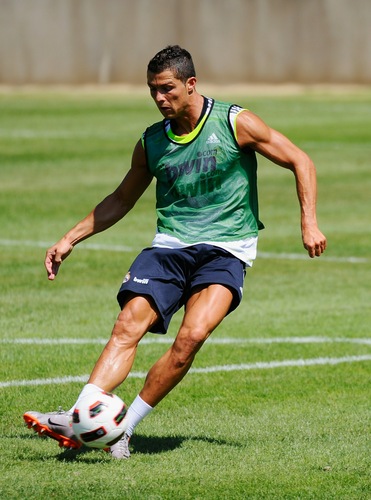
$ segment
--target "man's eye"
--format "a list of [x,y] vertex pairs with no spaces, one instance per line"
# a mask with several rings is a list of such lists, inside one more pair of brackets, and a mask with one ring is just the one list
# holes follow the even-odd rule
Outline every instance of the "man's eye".
[[165,86],[163,87],[149,87],[149,89],[151,93],[159,92],[164,94],[169,93],[172,89],[172,87]]

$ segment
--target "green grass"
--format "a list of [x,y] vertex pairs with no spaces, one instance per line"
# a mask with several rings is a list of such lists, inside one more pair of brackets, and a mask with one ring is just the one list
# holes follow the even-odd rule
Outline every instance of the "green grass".
[[[350,94],[309,92],[294,96],[222,95],[226,99],[246,105],[312,155],[317,167],[319,186],[318,214],[321,227],[328,237],[328,250],[322,259],[289,259],[286,253],[305,257],[300,238],[298,206],[292,174],[260,158],[259,172],[261,217],[267,227],[260,235],[260,257],[247,275],[243,304],[217,328],[194,362],[194,369],[245,364],[242,370],[192,373],[141,423],[131,441],[132,457],[127,462],[116,461],[102,451],[88,450],[80,452],[61,451],[54,441],[39,438],[23,426],[22,413],[27,410],[48,411],[72,405],[81,387],[81,382],[28,386],[14,382],[89,374],[119,310],[114,296],[134,256],[151,241],[155,226],[153,185],[125,220],[77,248],[63,266],[56,282],[48,283],[42,263],[45,250],[119,183],[128,168],[132,149],[145,127],[159,117],[148,97],[92,92],[0,92],[0,199],[1,361],[0,368],[1,462],[0,490],[2,498],[207,499],[370,499],[370,360],[331,365],[259,367],[256,363],[370,355],[370,344],[354,339],[370,339],[371,309],[370,207],[371,91]],[[139,347],[134,372],[145,372],[167,347],[165,343],[145,343]],[[131,377],[116,392],[129,404],[142,387],[143,379]],[[36,344],[32,339],[86,339],[87,344]],[[167,337],[174,338],[182,315],[176,314]],[[112,249],[89,249],[88,244],[107,245]],[[14,343],[16,339],[29,339],[29,344]],[[115,247],[128,247],[128,251],[115,251]],[[220,343],[225,338],[236,343]]]

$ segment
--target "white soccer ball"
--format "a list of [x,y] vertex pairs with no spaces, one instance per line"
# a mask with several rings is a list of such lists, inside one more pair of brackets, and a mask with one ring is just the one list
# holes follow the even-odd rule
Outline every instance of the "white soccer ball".
[[124,418],[127,411],[127,407],[123,401],[116,395],[102,391],[97,391],[82,398],[77,404],[73,412],[72,419],[72,427],[75,435],[78,440],[88,447],[99,448],[106,448],[117,442],[122,436],[125,430]]

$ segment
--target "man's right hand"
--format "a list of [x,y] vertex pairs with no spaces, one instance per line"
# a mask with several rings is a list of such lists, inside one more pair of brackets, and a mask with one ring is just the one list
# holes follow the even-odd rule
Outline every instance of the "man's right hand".
[[66,259],[73,249],[73,247],[70,243],[63,239],[62,239],[47,250],[44,262],[48,277],[49,280],[54,280],[64,259]]

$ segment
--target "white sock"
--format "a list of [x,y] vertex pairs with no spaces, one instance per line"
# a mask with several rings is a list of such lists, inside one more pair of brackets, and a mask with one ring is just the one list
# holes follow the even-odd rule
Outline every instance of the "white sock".
[[99,391],[103,390],[94,384],[89,383],[85,385],[79,395],[75,403],[71,409],[70,408],[69,412],[73,413],[74,410],[78,401],[83,397],[87,395],[97,391]]
[[138,425],[144,417],[148,415],[154,408],[149,405],[138,395],[128,409],[125,419],[126,423],[127,423],[126,434],[130,437],[132,434],[136,425]]

